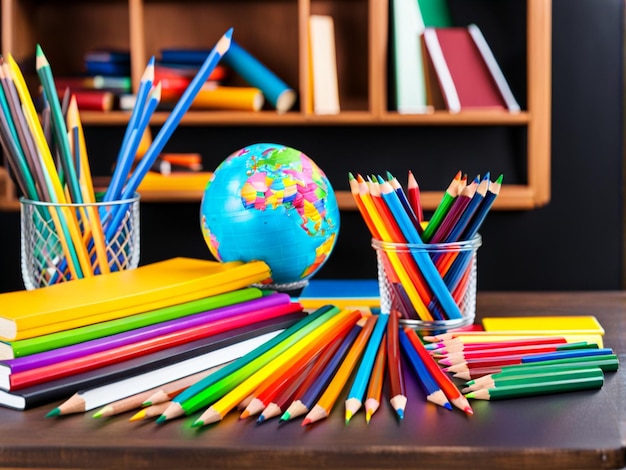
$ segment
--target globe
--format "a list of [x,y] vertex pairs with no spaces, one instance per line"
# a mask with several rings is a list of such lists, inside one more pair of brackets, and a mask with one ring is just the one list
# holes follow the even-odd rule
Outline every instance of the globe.
[[283,145],[268,143],[258,143],[241,149],[231,154],[216,168],[203,193],[200,212],[202,234],[211,253],[219,262],[263,260],[270,268],[271,278],[263,282],[266,287],[287,290],[303,287],[328,259],[336,243],[340,225],[340,214],[334,191],[325,174],[312,159],[300,151]]

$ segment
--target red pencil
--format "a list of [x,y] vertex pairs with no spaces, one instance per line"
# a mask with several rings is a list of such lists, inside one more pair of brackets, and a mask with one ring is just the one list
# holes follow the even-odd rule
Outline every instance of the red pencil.
[[401,361],[401,356],[398,330],[399,326],[398,312],[392,311],[389,316],[387,332],[387,351],[388,371],[390,382],[390,403],[401,420],[404,416],[404,412],[407,400],[405,391],[405,387]]
[[407,192],[407,197],[412,208],[420,224],[423,222],[423,210],[421,204],[421,196],[419,186],[415,177],[409,169],[408,175]]
[[436,349],[429,351],[434,355],[443,355],[463,351],[468,351],[499,348],[506,348],[520,346],[548,344],[562,344],[568,341],[563,337],[538,337],[534,338],[527,338],[496,341],[490,341],[471,343],[463,343],[461,339],[456,338],[436,344]]
[[416,332],[409,327],[405,327],[404,330],[407,336],[422,360],[427,369],[452,404],[463,411],[468,414],[473,414],[473,411],[468,401],[446,373],[438,366],[423,345]]

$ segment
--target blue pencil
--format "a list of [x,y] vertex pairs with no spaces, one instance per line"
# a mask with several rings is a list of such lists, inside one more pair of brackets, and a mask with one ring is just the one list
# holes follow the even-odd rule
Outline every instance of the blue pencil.
[[543,361],[560,359],[584,357],[605,355],[614,354],[613,350],[610,348],[593,348],[585,348],[550,352],[550,353],[535,354],[524,356],[521,360],[522,363],[538,362]]
[[[462,315],[459,308],[436,268],[431,258],[426,252],[420,251],[412,251],[412,255],[439,302],[446,314],[448,319],[461,319]],[[408,243],[413,244],[423,244],[420,236],[407,215],[398,199],[396,194],[392,187],[387,181],[380,185],[382,196],[396,220],[400,228]]]
[[345,403],[345,420],[347,424],[351,418],[361,407],[376,355],[383,335],[386,330],[389,314],[379,314],[377,321],[368,343]]
[[452,411],[452,406],[434,378],[430,373],[412,344],[404,330],[400,327],[398,334],[401,347],[409,363],[415,372],[426,394],[426,399],[431,402],[448,409]]
[[296,398],[290,405],[280,418],[280,421],[286,421],[306,413],[314,406],[317,399],[330,381],[341,363],[348,350],[362,329],[362,325],[356,324],[349,332],[343,340],[340,346],[334,356],[330,360],[324,369],[316,379],[300,398]]

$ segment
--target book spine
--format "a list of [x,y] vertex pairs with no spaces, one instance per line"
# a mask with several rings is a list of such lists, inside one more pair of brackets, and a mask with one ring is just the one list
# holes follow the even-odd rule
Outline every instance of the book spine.
[[214,87],[202,88],[196,96],[191,105],[191,109],[224,109],[231,110],[260,111],[264,104],[264,96],[260,89],[253,87],[236,87],[218,86]]
[[424,35],[424,42],[436,73],[447,107],[451,113],[456,113],[460,112],[461,108],[459,97],[453,80],[438,39],[436,29],[432,28],[425,28]]

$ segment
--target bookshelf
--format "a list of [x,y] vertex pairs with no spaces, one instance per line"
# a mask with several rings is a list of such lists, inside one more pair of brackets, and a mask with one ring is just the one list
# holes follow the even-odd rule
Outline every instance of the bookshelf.
[[[550,197],[551,58],[552,0],[526,0],[525,11],[525,102],[520,113],[513,114],[503,111],[466,111],[456,114],[441,111],[424,115],[402,115],[390,110],[388,99],[388,0],[213,0],[205,2],[164,0],[58,1],[2,0],[0,19],[2,27],[1,45],[3,54],[11,53],[18,62],[30,61],[37,43],[41,43],[56,75],[80,71],[84,53],[91,48],[106,46],[130,49],[133,85],[137,86],[148,58],[164,47],[211,47],[228,27],[233,26],[238,41],[298,92],[300,102],[291,111],[280,115],[271,109],[258,112],[230,111],[189,111],[183,119],[181,126],[358,126],[366,129],[371,126],[435,126],[456,129],[460,127],[513,127],[525,130],[526,159],[525,164],[526,181],[521,184],[505,184],[493,208],[509,210],[528,210],[548,204]],[[336,115],[315,115],[305,106],[310,94],[307,20],[310,14],[331,14],[335,22],[336,46],[341,113]],[[113,112],[80,112],[84,126],[125,126],[130,113]],[[422,198],[425,209],[434,209],[442,196],[441,191],[425,191]],[[356,209],[352,197],[347,191],[338,191],[338,202],[343,210]],[[15,197],[6,197],[11,192],[3,189],[0,195],[0,209],[14,209],[18,207]],[[167,192],[142,195],[145,201],[172,201]],[[157,126],[165,121],[167,114],[158,112],[151,123]],[[6,172],[0,172],[0,189],[9,187]],[[192,193],[174,200],[200,200],[201,194]],[[263,46],[252,50],[249,46],[262,41]],[[260,20],[263,24],[261,36],[258,26]]]

